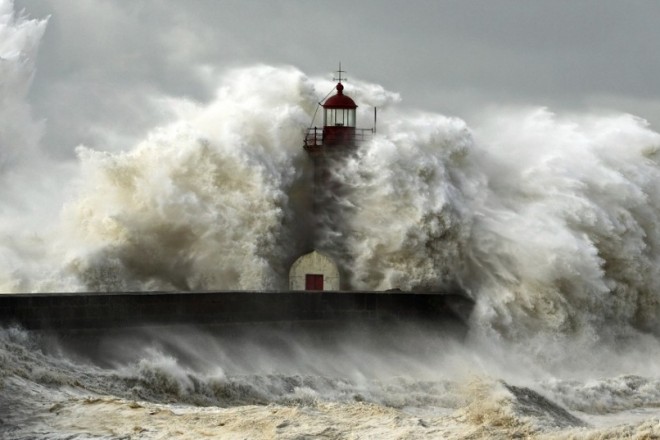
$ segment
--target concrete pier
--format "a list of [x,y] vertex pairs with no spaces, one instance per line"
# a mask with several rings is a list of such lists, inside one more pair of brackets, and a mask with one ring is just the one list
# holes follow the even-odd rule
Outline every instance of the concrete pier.
[[213,325],[255,323],[338,322],[342,321],[365,322],[381,322],[391,320],[451,323],[464,326],[473,305],[471,300],[461,295],[436,293],[328,291],[319,292],[299,291],[228,291],[176,292],[55,293],[23,294],[0,294],[0,325],[19,325],[27,329],[73,330],[122,328],[155,325],[185,324],[190,325]]

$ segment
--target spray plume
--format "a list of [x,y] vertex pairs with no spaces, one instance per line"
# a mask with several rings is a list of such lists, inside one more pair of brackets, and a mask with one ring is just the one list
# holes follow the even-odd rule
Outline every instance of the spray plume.
[[[459,287],[477,300],[474,329],[515,341],[539,334],[583,335],[586,341],[657,330],[660,243],[657,230],[660,199],[659,137],[644,120],[628,115],[558,117],[546,109],[501,110],[473,129],[463,121],[434,114],[402,114],[393,107],[400,97],[376,85],[357,81],[345,90],[361,103],[359,118],[364,121],[370,104],[382,106],[380,132],[333,172],[346,189],[342,212],[333,225],[321,223],[320,244],[331,250],[342,239],[341,264],[352,267],[349,282],[353,288],[423,290]],[[284,289],[290,263],[312,245],[310,164],[301,147],[301,139],[319,99],[332,85],[326,80],[310,78],[295,68],[262,65],[229,71],[220,78],[215,99],[206,105],[173,98],[167,102],[180,119],[152,130],[146,139],[131,148],[108,148],[107,152],[78,147],[78,161],[65,165],[74,177],[52,173],[58,184],[38,195],[26,190],[27,199],[51,199],[47,227],[42,211],[10,204],[11,195],[3,193],[7,208],[0,215],[2,237],[0,283],[2,291],[201,289]],[[16,183],[43,170],[43,163],[14,164],[15,152],[37,151],[40,128],[31,118],[26,93],[34,70],[34,53],[47,23],[14,16],[12,2],[0,2],[0,66],[3,78],[0,111],[3,173],[13,173]]]

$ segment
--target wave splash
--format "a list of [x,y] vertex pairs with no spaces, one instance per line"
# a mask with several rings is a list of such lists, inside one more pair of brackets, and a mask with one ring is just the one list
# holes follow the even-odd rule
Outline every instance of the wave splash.
[[206,104],[174,98],[162,102],[179,118],[132,146],[110,145],[107,152],[78,146],[75,161],[55,161],[41,148],[42,125],[32,117],[27,95],[35,67],[36,51],[48,22],[15,14],[12,0],[0,0],[0,292],[23,292],[185,289],[284,289],[290,263],[315,245],[323,247],[346,267],[351,287],[365,289],[437,290],[459,288],[476,300],[469,339],[461,345],[411,329],[378,336],[315,339],[289,332],[223,338],[198,332],[133,333],[74,351],[50,335],[0,328],[0,407],[11,409],[0,421],[0,432],[18,438],[90,435],[114,437],[167,432],[177,437],[183,428],[193,438],[213,434],[329,436],[360,432],[373,437],[431,436],[449,438],[501,436],[616,437],[657,434],[658,358],[660,181],[659,136],[644,120],[627,114],[561,116],[546,109],[500,109],[473,126],[456,118],[397,109],[398,95],[372,83],[352,82],[346,90],[360,105],[359,121],[369,120],[370,106],[379,106],[381,119],[377,135],[331,171],[345,192],[333,221],[316,223],[311,213],[310,164],[301,147],[302,136],[320,99],[334,85],[290,67],[257,66],[233,70],[219,77],[216,97]]
[[[345,189],[341,212],[331,224],[321,222],[316,244],[336,256],[348,271],[351,288],[423,290],[459,287],[478,302],[473,319],[474,332],[513,341],[541,338],[546,352],[560,357],[563,343],[577,338],[583,348],[603,341],[614,342],[658,331],[660,191],[659,135],[641,119],[627,114],[558,116],[545,109],[499,110],[474,127],[461,120],[430,113],[402,112],[395,105],[400,96],[377,85],[357,81],[346,89],[360,104],[358,120],[368,120],[372,105],[382,109],[378,134],[332,171]],[[310,164],[301,147],[301,135],[310,122],[319,98],[334,84],[308,76],[293,67],[259,66],[229,71],[221,77],[215,98],[205,105],[175,98],[164,102],[180,117],[169,125],[153,129],[148,138],[134,146],[98,152],[80,145],[77,160],[67,165],[43,162],[13,164],[7,155],[3,177],[11,176],[15,185],[43,172],[43,165],[73,173],[71,178],[55,170],[39,193],[25,188],[24,203],[13,203],[8,191],[1,194],[9,209],[0,214],[1,291],[77,291],[183,289],[286,289],[288,268],[295,258],[315,246],[311,210]],[[1,64],[7,75],[0,111],[17,117],[0,120],[13,130],[0,129],[0,141],[12,152],[29,143],[38,149],[39,126],[30,118],[26,92],[34,70],[35,52],[47,22],[14,16],[12,1],[3,1]],[[555,348],[545,345],[550,334]]]
[[[3,384],[0,400],[4,408],[0,432],[13,438],[48,436],[97,435],[121,438],[137,427],[144,435],[185,432],[192,438],[205,431],[227,436],[227,428],[254,438],[268,438],[274,431],[307,433],[332,427],[339,433],[357,432],[389,438],[409,435],[451,438],[476,438],[530,436],[561,438],[611,436],[657,433],[656,406],[660,388],[659,380],[632,375],[596,380],[546,380],[527,385],[513,385],[510,380],[465,374],[465,366],[449,365],[462,355],[467,362],[476,358],[464,346],[444,343],[423,355],[406,343],[388,350],[362,344],[347,332],[348,339],[334,347],[324,347],[299,335],[282,333],[282,342],[289,344],[285,351],[299,349],[308,356],[296,359],[297,375],[278,372],[291,356],[271,347],[267,337],[260,342],[251,335],[246,339],[200,333],[196,330],[127,334],[100,340],[107,366],[99,367],[70,349],[71,340],[60,340],[15,329],[1,329],[0,334],[0,362]],[[406,333],[414,346],[419,332]],[[335,376],[333,369],[342,370],[343,376]],[[255,420],[260,420],[260,427],[253,432]],[[391,375],[396,369],[407,374]],[[344,352],[349,346],[355,356]],[[438,345],[437,336],[428,340]],[[143,338],[151,339],[151,344],[144,344]],[[283,362],[274,362],[279,354]]]

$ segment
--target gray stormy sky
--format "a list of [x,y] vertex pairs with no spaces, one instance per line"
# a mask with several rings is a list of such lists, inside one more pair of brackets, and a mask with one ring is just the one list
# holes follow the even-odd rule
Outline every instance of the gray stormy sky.
[[210,79],[228,68],[259,63],[295,66],[309,75],[331,75],[340,59],[351,77],[380,84],[402,95],[402,106],[461,117],[471,123],[488,107],[546,106],[557,113],[627,111],[649,120],[656,130],[660,129],[660,58],[656,52],[660,38],[660,2],[631,0],[547,1],[481,0],[454,1],[340,0],[330,2],[293,0],[15,0],[16,7],[32,18],[51,16],[37,62],[37,73],[30,97],[36,119],[47,119],[44,143],[55,157],[68,157],[78,143],[107,150],[110,143],[125,149],[154,126],[172,117],[154,97],[185,96],[203,102],[212,98],[217,84]]

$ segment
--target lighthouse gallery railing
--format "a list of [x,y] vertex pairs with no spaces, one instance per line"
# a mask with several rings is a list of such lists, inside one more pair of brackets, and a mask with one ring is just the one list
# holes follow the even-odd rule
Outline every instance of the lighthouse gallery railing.
[[[307,130],[304,141],[304,147],[323,146],[323,128],[313,127]],[[351,139],[346,139],[353,143],[365,142],[371,139],[373,135],[373,129],[368,129],[356,128],[350,133]]]

